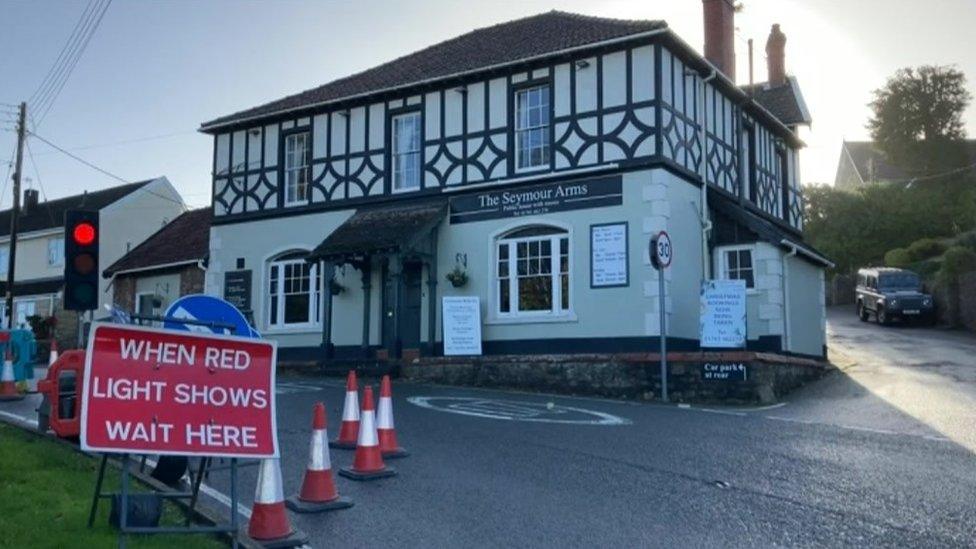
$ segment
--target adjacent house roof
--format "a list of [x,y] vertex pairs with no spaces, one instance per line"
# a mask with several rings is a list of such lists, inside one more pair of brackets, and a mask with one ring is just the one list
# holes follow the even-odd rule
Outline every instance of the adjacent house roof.
[[193,263],[207,259],[209,251],[209,240],[212,215],[210,207],[185,212],[145,240],[103,271],[103,276],[107,278],[113,275],[125,272],[171,266],[186,263]]
[[316,104],[342,99],[517,61],[612,39],[634,35],[668,27],[663,21],[649,20],[624,20],[587,16],[557,11],[544,13],[475,30],[372,68],[309,90],[204,123],[203,129]]
[[[905,181],[921,174],[915,173],[910,173],[888,160],[883,152],[878,149],[872,141],[845,141],[843,141],[840,162],[844,162],[845,155],[856,171],[861,182]],[[976,164],[976,140],[972,139],[965,142],[966,153],[971,162]]]
[[[40,202],[32,209],[24,213],[22,204],[22,212],[18,219],[18,229],[20,233],[63,227],[65,210],[82,209],[99,210],[111,204],[150,183],[154,179],[150,179],[91,192]],[[0,210],[0,236],[8,236],[10,232],[10,218],[12,209]]]
[[327,259],[401,250],[436,224],[445,216],[447,209],[446,201],[436,200],[412,204],[359,210],[329,235],[310,253],[307,259]]
[[795,77],[789,76],[785,83],[777,86],[772,86],[767,82],[750,85],[741,86],[742,91],[753,98],[756,102],[780,120],[783,124],[790,126],[804,124],[808,125],[813,122]]

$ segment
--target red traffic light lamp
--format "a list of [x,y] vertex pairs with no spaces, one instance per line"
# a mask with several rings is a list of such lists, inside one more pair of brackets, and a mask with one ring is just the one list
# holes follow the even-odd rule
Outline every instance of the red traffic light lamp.
[[92,245],[96,238],[96,230],[93,224],[84,220],[73,227],[72,234],[72,238],[77,245],[84,246]]

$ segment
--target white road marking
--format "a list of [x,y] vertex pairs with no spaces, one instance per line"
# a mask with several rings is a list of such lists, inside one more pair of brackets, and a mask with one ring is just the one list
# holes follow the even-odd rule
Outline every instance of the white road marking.
[[953,442],[950,438],[940,436],[916,434],[883,429],[841,424],[822,422],[777,416],[760,416],[765,419],[795,423],[807,425],[825,426],[848,430],[865,432],[893,436],[905,436],[940,442]]
[[[476,417],[505,420],[543,423],[614,426],[632,424],[630,420],[599,411],[537,402],[512,401],[466,397],[413,396],[406,399],[410,403],[427,409]],[[549,414],[568,414],[574,413],[586,416],[595,416],[596,419],[566,419],[543,417]]]

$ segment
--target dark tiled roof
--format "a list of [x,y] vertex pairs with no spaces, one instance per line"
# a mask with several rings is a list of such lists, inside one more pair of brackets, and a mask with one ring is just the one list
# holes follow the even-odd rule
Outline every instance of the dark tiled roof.
[[432,227],[445,216],[447,208],[446,201],[438,200],[399,206],[393,206],[359,210],[329,235],[309,254],[308,259],[326,259],[398,250],[420,235],[421,232]]
[[102,272],[106,278],[116,273],[136,269],[142,269],[182,262],[205,260],[209,252],[209,237],[212,213],[210,208],[203,208],[185,212],[134,248]]
[[[56,293],[62,290],[64,284],[63,277],[53,277],[49,278],[20,281],[15,281],[14,286],[14,296],[24,296]],[[0,294],[5,294],[7,285],[5,280],[0,282]]]
[[[18,231],[22,233],[59,227],[64,227],[64,211],[72,209],[82,209],[99,210],[113,203],[154,180],[146,180],[87,193],[60,198],[40,203],[26,214],[22,213],[18,219]],[[10,217],[12,209],[0,211],[0,236],[7,236],[10,232]]]
[[325,102],[402,86],[537,56],[666,27],[663,21],[641,20],[623,20],[588,16],[556,11],[545,13],[475,30],[367,70],[309,90],[204,123],[203,128],[219,125]]
[[824,255],[808,244],[803,241],[801,237],[763,217],[751,212],[726,196],[710,190],[708,198],[708,205],[719,214],[755,235],[758,239],[779,247],[785,247],[782,241],[786,240],[806,250],[809,253],[801,256],[823,266],[830,266],[830,262]]
[[[847,154],[863,182],[905,181],[910,179],[914,176],[925,175],[918,173],[910,173],[893,163],[889,162],[885,154],[877,148],[873,141],[843,141],[842,155]],[[976,140],[965,141],[966,156],[972,163],[976,163]]]
[[784,125],[810,124],[812,121],[806,111],[806,107],[798,86],[794,78],[790,77],[785,84],[772,87],[767,83],[741,86],[742,90],[764,108],[779,119]]

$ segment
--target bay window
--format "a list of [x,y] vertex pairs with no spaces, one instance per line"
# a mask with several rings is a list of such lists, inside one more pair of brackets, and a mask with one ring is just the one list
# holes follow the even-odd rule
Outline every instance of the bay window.
[[306,327],[318,324],[320,312],[320,296],[321,284],[317,265],[306,262],[303,258],[294,254],[272,261],[269,266],[267,291],[268,299],[267,314],[268,326],[273,328],[296,327]]
[[515,230],[496,240],[495,299],[495,312],[500,317],[537,316],[564,316],[570,313],[570,269],[569,236],[567,230],[546,226],[534,226]]

